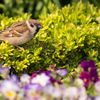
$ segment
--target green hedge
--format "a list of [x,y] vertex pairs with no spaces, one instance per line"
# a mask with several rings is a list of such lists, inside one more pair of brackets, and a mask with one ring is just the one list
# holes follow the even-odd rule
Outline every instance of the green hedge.
[[[68,72],[72,72],[77,65],[83,60],[94,59],[98,67],[100,66],[100,61],[99,63],[100,55],[100,25],[98,20],[100,15],[100,10],[96,11],[97,10],[95,6],[89,4],[85,4],[80,1],[77,5],[74,2],[72,6],[69,5],[62,8],[61,10],[54,6],[50,9],[52,13],[50,14],[45,14],[40,16],[39,20],[41,24],[42,24],[44,28],[39,31],[35,38],[34,38],[27,43],[23,45],[22,44],[23,50],[19,52],[18,48],[11,46],[6,42],[7,43],[2,42],[2,44],[0,47],[0,60],[4,67],[5,66],[7,65],[11,67],[11,73],[16,73],[20,75],[24,72],[31,73],[34,71],[32,70],[37,70],[41,68],[47,68],[48,70],[49,65],[53,64],[54,66],[61,67],[67,67]],[[30,18],[30,16],[26,14],[25,15],[7,19],[9,18],[2,16],[4,15],[0,15],[1,25],[0,23],[0,27],[1,31],[5,26],[8,26],[17,21],[22,20],[26,20]]]

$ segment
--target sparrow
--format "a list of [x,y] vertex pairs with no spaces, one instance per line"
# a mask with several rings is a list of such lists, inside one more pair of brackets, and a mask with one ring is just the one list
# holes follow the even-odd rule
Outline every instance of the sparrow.
[[37,34],[40,28],[44,28],[43,27],[40,23],[39,21],[32,19],[30,19],[26,21],[21,21],[13,23],[12,25],[8,27],[1,31],[0,32],[0,40],[4,40],[8,41],[9,44],[12,45],[16,46],[20,48],[21,47],[17,46],[23,44],[27,42],[31,39],[36,35],[36,32]]

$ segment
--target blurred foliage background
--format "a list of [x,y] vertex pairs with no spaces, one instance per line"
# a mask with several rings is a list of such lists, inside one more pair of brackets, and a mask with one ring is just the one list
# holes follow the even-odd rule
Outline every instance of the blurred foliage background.
[[[0,0],[0,13],[5,15],[6,16],[10,17],[18,15],[23,15],[25,13],[32,14],[32,18],[39,18],[37,17],[41,14],[47,13],[51,13],[50,12],[49,8],[52,8],[52,4],[58,5],[56,6],[60,9],[64,6],[68,4],[71,4],[71,6],[73,2],[77,3],[78,2],[81,0]],[[94,5],[99,7],[100,5],[100,0],[82,0],[83,4],[85,2],[89,2],[93,4],[94,4]]]

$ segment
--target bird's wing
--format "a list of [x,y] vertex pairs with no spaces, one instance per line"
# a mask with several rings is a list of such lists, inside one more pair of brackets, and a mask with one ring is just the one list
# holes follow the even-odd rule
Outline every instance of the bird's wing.
[[25,21],[19,21],[21,22],[17,22],[11,25],[11,26],[6,28],[0,32],[0,36],[5,37],[20,37],[24,34],[27,29],[28,31],[28,29],[27,25]]

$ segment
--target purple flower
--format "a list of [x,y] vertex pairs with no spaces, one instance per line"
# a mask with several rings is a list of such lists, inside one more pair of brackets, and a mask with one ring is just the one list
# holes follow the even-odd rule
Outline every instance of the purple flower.
[[54,65],[50,65],[50,68],[54,70],[54,73],[58,73],[57,74],[62,77],[68,74],[68,72],[65,66],[65,68],[55,68]]
[[88,72],[84,71],[82,72],[81,73],[79,78],[83,80],[84,81],[84,85],[86,88],[91,80],[90,75]]
[[85,60],[81,62],[81,66],[84,70],[85,71],[90,71],[91,68],[96,68],[95,63],[93,60],[85,61]]
[[31,77],[31,79],[37,76],[37,74],[35,72]]
[[13,74],[10,76],[10,79],[15,82],[18,82],[19,80],[17,76]]
[[[50,81],[53,85],[56,81],[60,86],[62,83],[62,82],[58,80],[57,82],[56,78],[54,78],[52,74],[53,72],[48,70],[44,72],[44,73],[50,77]],[[54,73],[55,73],[55,72],[54,71]]]
[[60,85],[62,84],[62,82],[58,80],[58,81],[54,78],[50,76],[50,81],[54,86],[55,81],[56,82]]
[[44,72],[45,74],[49,76],[52,72],[48,70]]
[[95,68],[92,68],[89,73],[92,81],[95,82],[99,81],[98,73],[97,72]]
[[0,75],[2,72],[2,65],[0,63]]
[[2,80],[1,87],[1,92],[5,98],[9,99],[10,100],[14,100],[16,98],[17,94],[17,93],[20,89],[19,85],[15,82],[11,80],[4,80],[3,82]]
[[59,68],[55,68],[54,65],[50,65],[49,67],[54,70],[57,70]]
[[38,74],[36,73],[41,73],[45,70],[44,69],[40,69],[38,70],[33,72],[33,74],[35,73]]
[[61,68],[59,69],[58,69],[55,71],[58,75],[62,77],[67,75],[68,73],[67,69],[65,68]]
[[29,83],[31,84],[27,84],[25,87],[25,90],[28,91],[32,90],[34,92],[39,92],[42,88],[42,86],[40,84],[36,83]]
[[55,78],[51,77],[50,76],[50,81],[53,85],[56,81],[57,82]]
[[85,61],[85,60],[81,62],[81,66],[84,70],[85,71],[81,72],[80,78],[84,81],[85,84],[84,85],[86,88],[88,84],[91,80],[91,82],[95,82],[99,81],[98,72],[97,74],[95,63],[93,60]]
[[87,99],[85,100],[95,100],[95,98],[91,96],[87,96]]
[[[40,98],[40,94],[42,91],[42,86],[39,84],[33,83],[31,83],[25,86],[25,94],[27,99],[25,100],[39,100],[35,98]],[[31,99],[28,99],[29,98]]]
[[38,73],[42,73],[44,70],[45,69],[40,69],[38,70],[33,72],[33,75],[32,73],[31,79],[37,76]]
[[58,81],[58,84],[60,85],[64,84],[60,81]]

